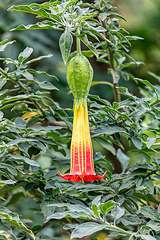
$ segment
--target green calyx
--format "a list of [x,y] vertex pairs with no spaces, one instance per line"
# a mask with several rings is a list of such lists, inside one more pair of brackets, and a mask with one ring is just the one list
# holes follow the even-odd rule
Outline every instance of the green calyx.
[[81,100],[83,104],[86,105],[87,99],[93,77],[93,70],[91,65],[86,57],[79,53],[75,56],[75,57],[71,59],[68,65],[67,73],[67,77],[68,83],[71,89],[75,99],[78,108]]

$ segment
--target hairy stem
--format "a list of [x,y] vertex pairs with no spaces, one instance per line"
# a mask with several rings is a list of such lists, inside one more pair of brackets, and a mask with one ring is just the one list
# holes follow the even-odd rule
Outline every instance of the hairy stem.
[[[114,50],[112,50],[109,46],[108,42],[106,40],[106,46],[108,50],[108,57],[110,62],[110,66],[112,70],[111,74],[112,76],[113,87],[114,99],[117,102],[121,102],[121,98],[118,88],[118,82],[115,81],[115,77],[114,74],[117,73],[116,65],[114,55]],[[107,30],[107,32],[104,32],[104,35],[106,39],[110,40],[110,37],[108,33],[108,29],[107,25],[106,20],[102,21],[99,17],[99,21],[101,25],[101,26]],[[101,8],[101,0],[99,0],[99,5]]]
[[108,49],[110,64],[111,69],[112,67],[113,73],[111,73],[112,77],[113,87],[114,98],[116,102],[121,102],[121,98],[118,88],[118,84],[119,83],[115,82],[114,77],[114,73],[117,72],[116,69],[115,61],[114,56],[114,52],[108,48]]

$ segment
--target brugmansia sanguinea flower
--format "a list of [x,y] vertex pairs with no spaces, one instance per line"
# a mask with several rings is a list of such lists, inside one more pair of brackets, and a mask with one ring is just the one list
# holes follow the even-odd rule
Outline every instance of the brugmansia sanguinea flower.
[[87,106],[84,106],[82,102],[81,101],[78,108],[76,103],[75,101],[74,108],[74,113],[73,130],[72,134],[71,151],[71,167],[70,174],[68,175],[64,175],[64,176],[59,173],[61,177],[65,179],[66,180],[78,182],[78,181],[82,181],[83,184],[85,182],[83,181],[89,182],[93,181],[98,180],[105,177],[106,173],[102,176],[98,175],[95,174],[93,160],[93,156],[92,145],[90,135],[88,117]]
[[76,182],[81,181],[84,183],[84,181],[89,182],[93,181],[98,180],[105,177],[106,173],[102,176],[96,174],[94,170],[93,157],[93,153],[91,140],[89,126],[88,117],[87,102],[87,98],[88,94],[91,84],[93,75],[93,71],[91,66],[87,58],[80,54],[76,54],[78,55],[69,62],[67,74],[67,79],[75,99],[74,106],[74,115],[72,136],[71,147],[71,165],[70,174],[64,175],[59,174],[63,179]]

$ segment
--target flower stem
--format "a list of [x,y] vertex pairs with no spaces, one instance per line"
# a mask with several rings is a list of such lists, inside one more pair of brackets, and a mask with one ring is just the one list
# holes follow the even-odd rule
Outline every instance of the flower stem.
[[[77,53],[80,54],[81,54],[81,45],[80,40],[77,36]],[[80,27],[77,28],[77,33],[80,34]]]

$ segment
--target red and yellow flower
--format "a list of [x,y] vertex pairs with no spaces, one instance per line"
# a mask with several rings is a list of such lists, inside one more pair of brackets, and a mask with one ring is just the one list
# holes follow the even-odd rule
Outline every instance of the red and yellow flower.
[[90,87],[92,80],[93,75],[93,71],[91,66],[88,60],[82,55],[79,54],[69,62],[68,70],[67,75],[68,82],[73,94],[75,99],[74,108],[74,115],[72,136],[71,147],[71,165],[70,174],[62,175],[59,171],[59,174],[63,179],[76,182],[81,181],[84,183],[84,181],[89,182],[93,181],[98,180],[105,177],[106,173],[102,176],[96,174],[94,169],[93,156],[92,144],[90,134],[88,117],[87,102],[87,97]]
[[93,157],[93,153],[89,127],[88,116],[87,106],[84,106],[82,102],[81,101],[79,106],[78,108],[76,103],[75,101],[74,108],[74,113],[73,130],[72,134],[71,151],[71,167],[70,174],[64,175],[64,176],[59,173],[62,178],[66,180],[78,182],[78,181],[82,181],[83,184],[85,182],[83,181],[89,182],[93,181],[98,180],[105,177],[106,173],[102,176],[96,174],[94,170]]

